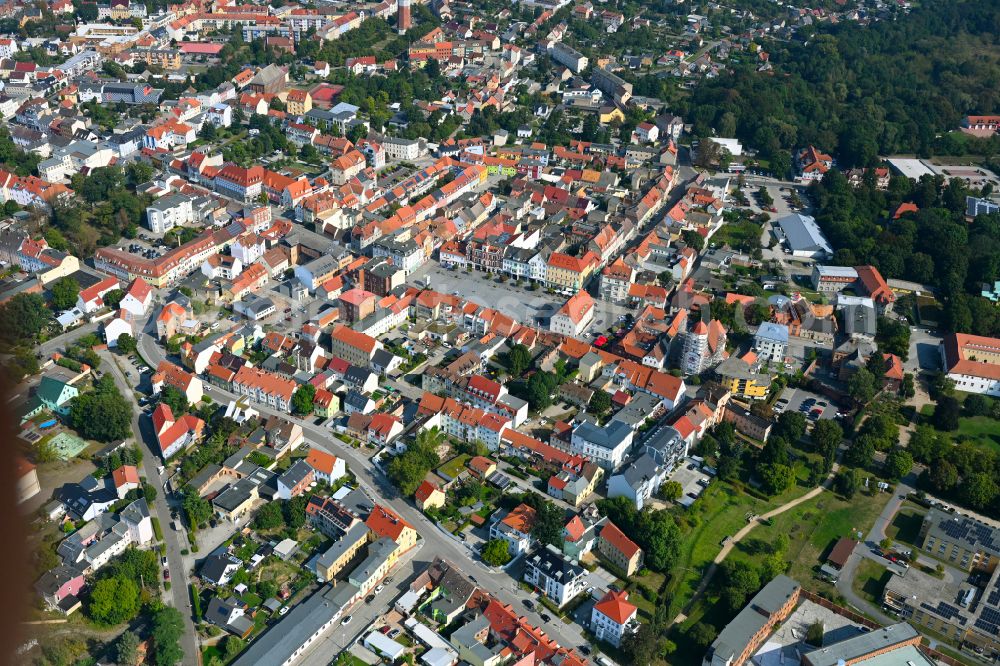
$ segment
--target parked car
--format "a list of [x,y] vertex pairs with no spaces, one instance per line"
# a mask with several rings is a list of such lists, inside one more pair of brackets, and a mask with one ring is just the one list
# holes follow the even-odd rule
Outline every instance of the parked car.
[[552,618],[547,614],[543,613],[541,614],[540,615],[541,619],[546,622],[550,622]]
[[352,615],[347,615],[349,616],[344,617],[341,622],[342,626],[345,626],[350,623],[352,619]]
[[523,605],[530,610],[534,608],[534,603],[530,600],[526,599],[524,600],[523,601]]
[[284,606],[279,609],[279,616],[283,616],[287,614],[289,610],[289,606]]
[[401,630],[397,628],[395,629],[394,629],[388,634],[390,638],[394,639],[400,635],[401,631]]

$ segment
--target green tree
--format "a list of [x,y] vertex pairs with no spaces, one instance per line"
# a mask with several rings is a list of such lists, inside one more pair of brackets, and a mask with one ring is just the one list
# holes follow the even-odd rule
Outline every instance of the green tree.
[[835,487],[838,493],[848,499],[852,499],[858,489],[859,485],[857,475],[855,470],[847,468],[842,468],[838,473],[835,479]]
[[179,417],[187,412],[189,408],[189,404],[186,395],[176,387],[167,385],[161,391],[159,401],[170,408],[174,415]]
[[292,406],[295,413],[306,415],[311,414],[313,410],[316,391],[316,387],[308,382],[298,387],[292,397]]
[[96,622],[103,625],[114,625],[129,621],[137,615],[139,610],[139,589],[137,583],[130,579],[122,577],[109,577],[97,581],[92,588],[87,609],[88,615]]
[[982,511],[991,505],[1000,493],[998,486],[992,475],[984,472],[978,472],[963,480],[960,489],[960,498],[963,503],[975,510]]
[[784,464],[764,464],[758,466],[757,473],[760,478],[764,492],[770,495],[777,495],[789,489],[794,482],[795,478],[792,468]]
[[135,352],[137,348],[137,341],[133,336],[127,333],[121,333],[117,340],[117,346],[119,351],[124,354],[130,354]]
[[505,359],[505,364],[511,376],[516,378],[521,376],[532,364],[532,357],[530,352],[527,347],[521,344],[514,344],[507,353]]
[[542,500],[536,508],[536,519],[531,533],[533,537],[542,543],[554,545],[561,548],[563,541],[563,530],[565,522],[565,512],[552,502]]
[[98,381],[95,391],[80,394],[72,401],[70,409],[70,420],[74,428],[85,438],[103,442],[107,442],[128,438],[131,432],[132,407],[119,392],[110,375],[105,375]]
[[731,612],[736,612],[744,606],[749,598],[759,590],[761,583],[759,573],[752,565],[744,561],[737,561],[730,559],[724,561],[720,566],[721,598]]
[[785,412],[780,415],[772,431],[772,437],[776,435],[793,444],[798,442],[806,432],[807,420],[804,414],[796,411],[794,412]]
[[121,289],[113,289],[102,296],[103,301],[110,309],[116,309],[125,295],[124,291]]
[[638,533],[633,535],[646,552],[646,566],[652,570],[662,572],[669,571],[679,556],[681,535],[680,530],[672,515],[666,511],[644,511],[639,518]]
[[0,339],[7,344],[31,342],[36,340],[38,336],[51,321],[51,313],[45,306],[45,301],[40,294],[20,293],[4,304],[0,306]]
[[508,543],[502,539],[491,539],[484,547],[482,553],[482,558],[484,562],[492,566],[502,566],[508,563],[511,558]]
[[678,482],[674,481],[670,481],[664,484],[663,484],[661,492],[664,498],[669,501],[676,501],[682,497],[683,493],[683,486]]
[[51,293],[52,305],[57,310],[66,310],[75,306],[80,290],[80,286],[75,278],[66,276],[53,283],[50,289]]
[[227,661],[231,660],[243,650],[245,646],[244,642],[239,636],[231,635],[226,638],[224,645],[224,653]]
[[594,414],[603,415],[611,409],[612,399],[610,394],[602,389],[597,389],[593,394],[588,405],[588,411]]
[[139,655],[138,651],[140,643],[138,636],[133,631],[125,631],[118,639],[115,644],[115,653],[118,662],[125,665],[132,666],[137,663]]
[[844,458],[847,463],[853,466],[864,468],[870,466],[874,458],[876,450],[873,437],[866,435],[861,435],[852,442],[846,452]]
[[806,635],[806,643],[815,647],[823,647],[823,639],[825,634],[823,621],[819,620],[816,620],[808,627]]
[[873,399],[878,390],[879,385],[878,381],[872,373],[866,368],[860,368],[848,379],[848,393],[855,402],[861,405],[866,405]]
[[912,455],[905,449],[897,447],[890,452],[886,458],[885,469],[886,476],[891,480],[896,481],[907,475],[912,468],[914,463]]
[[938,399],[932,418],[934,426],[939,430],[946,431],[953,431],[958,429],[961,409],[958,400],[951,396],[945,395]]
[[269,502],[260,508],[256,514],[254,520],[254,528],[262,530],[268,530],[280,527],[283,523],[283,516],[281,504],[278,502]]
[[172,666],[183,661],[184,654],[179,641],[184,632],[182,616],[176,608],[164,605],[154,613],[152,627],[153,655],[157,666]]
[[684,230],[681,235],[683,242],[689,247],[693,248],[696,252],[700,252],[705,247],[705,241],[703,236],[695,230]]
[[212,514],[212,509],[211,504],[204,499],[200,497],[196,490],[189,486],[185,488],[182,506],[191,525],[196,527],[208,522]]
[[717,631],[713,626],[705,622],[698,622],[691,627],[687,632],[688,639],[701,651],[707,650],[711,645],[717,636]]
[[813,445],[813,449],[831,463],[835,457],[837,450],[843,440],[843,429],[834,419],[822,419],[816,422],[810,434],[810,439]]

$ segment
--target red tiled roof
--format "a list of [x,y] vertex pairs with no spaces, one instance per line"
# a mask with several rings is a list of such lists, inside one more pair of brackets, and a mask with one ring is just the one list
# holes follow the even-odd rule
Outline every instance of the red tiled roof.
[[373,532],[381,537],[386,537],[398,542],[401,535],[406,528],[413,529],[413,527],[392,510],[382,505],[376,505],[369,516],[366,522],[366,526]]
[[641,550],[639,546],[626,536],[619,528],[609,521],[601,530],[600,537],[624,556],[630,560],[635,554]]
[[623,625],[635,616],[637,611],[637,607],[627,601],[629,594],[625,591],[610,590],[593,608],[610,619],[618,625]]

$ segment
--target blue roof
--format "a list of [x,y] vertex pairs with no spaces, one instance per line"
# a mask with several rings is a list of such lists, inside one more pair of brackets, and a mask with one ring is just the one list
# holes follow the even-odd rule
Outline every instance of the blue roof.
[[757,338],[787,343],[788,341],[788,328],[787,326],[769,322],[765,322],[760,325],[756,334]]

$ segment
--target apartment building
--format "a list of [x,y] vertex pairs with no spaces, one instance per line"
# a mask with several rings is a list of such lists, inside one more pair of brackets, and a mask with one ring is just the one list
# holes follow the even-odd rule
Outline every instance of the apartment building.
[[237,371],[232,383],[232,388],[234,392],[247,396],[251,401],[260,403],[285,412],[290,411],[292,396],[296,388],[296,383],[292,380],[255,368],[244,365]]

